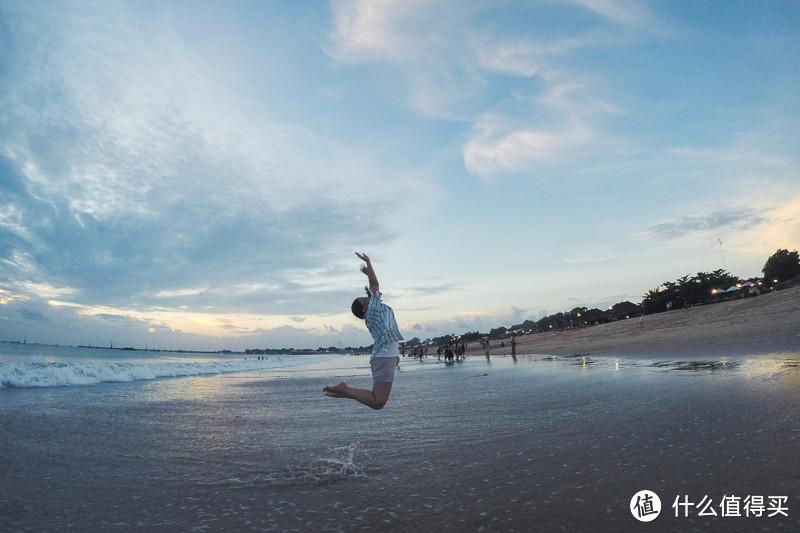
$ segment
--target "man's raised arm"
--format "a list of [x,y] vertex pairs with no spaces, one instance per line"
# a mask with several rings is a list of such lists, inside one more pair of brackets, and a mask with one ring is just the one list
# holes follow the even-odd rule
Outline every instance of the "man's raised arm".
[[361,269],[364,274],[367,275],[369,282],[369,288],[371,292],[379,292],[379,284],[375,273],[370,261],[369,257],[365,254],[360,253],[356,252],[357,256],[366,263]]

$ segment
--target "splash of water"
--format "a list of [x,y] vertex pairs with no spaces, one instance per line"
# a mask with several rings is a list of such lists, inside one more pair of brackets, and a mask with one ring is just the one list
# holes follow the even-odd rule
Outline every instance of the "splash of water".
[[235,478],[224,480],[224,484],[242,488],[263,485],[283,486],[312,485],[322,485],[367,477],[364,465],[359,463],[369,455],[369,450],[358,441],[347,446],[331,448],[322,456],[309,463],[286,465],[281,472],[269,472],[255,473],[244,478]]
[[321,482],[329,482],[347,479],[366,478],[367,476],[362,465],[357,464],[356,459],[361,456],[368,456],[369,452],[367,448],[362,446],[360,442],[356,442],[347,446],[334,448],[327,453],[333,457],[321,457],[316,460],[315,464],[318,470],[318,476]]

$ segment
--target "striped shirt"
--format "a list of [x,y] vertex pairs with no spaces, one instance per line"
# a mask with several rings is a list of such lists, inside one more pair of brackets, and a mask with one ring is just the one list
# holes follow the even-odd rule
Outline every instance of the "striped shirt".
[[374,342],[372,353],[372,357],[390,357],[399,355],[398,341],[404,340],[399,331],[393,311],[390,307],[383,303],[381,299],[382,295],[380,291],[372,292],[365,317],[365,322]]

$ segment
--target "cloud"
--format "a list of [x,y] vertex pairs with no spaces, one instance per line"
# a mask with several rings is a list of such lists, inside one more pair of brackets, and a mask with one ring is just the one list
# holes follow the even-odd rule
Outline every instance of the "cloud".
[[396,85],[407,91],[408,103],[433,116],[452,116],[456,111],[454,104],[474,97],[485,89],[486,81],[482,73],[487,69],[501,71],[528,71],[529,67],[523,66],[525,53],[518,53],[508,46],[496,44],[491,36],[492,32],[483,32],[480,20],[489,9],[480,3],[468,4],[446,0],[432,2],[414,1],[404,2],[351,0],[333,3],[333,27],[325,50],[334,60],[347,64],[371,63],[384,66]]
[[[410,176],[401,169],[385,169],[378,161],[300,126],[273,121],[219,77],[172,25],[170,9],[150,16],[117,4],[67,6],[57,15],[49,9],[8,9],[9,26],[14,29],[2,77],[5,92],[0,99],[0,122],[9,125],[0,131],[0,172],[5,192],[0,204],[0,257],[5,278],[23,280],[28,290],[46,298],[70,296],[85,305],[137,306],[206,305],[225,310],[240,306],[270,312],[310,290],[295,280],[330,267],[330,256],[356,239],[363,245],[391,242],[397,230],[382,222],[404,208],[404,199],[430,192],[424,176]],[[362,208],[385,198],[397,199],[382,204],[383,217],[376,219]]]
[[529,315],[530,310],[528,309],[520,308],[512,306],[511,309],[511,318],[516,322],[520,322],[525,320]]
[[427,285],[407,287],[401,287],[393,291],[396,295],[398,297],[410,299],[422,297],[426,297],[440,295],[456,291],[461,291],[466,289],[466,286],[462,283],[454,283],[444,283],[432,285]]
[[[24,50],[41,48],[40,37],[31,36],[16,49],[21,67],[3,111],[16,133],[4,136],[6,155],[14,168],[24,169],[24,175],[39,196],[65,198],[65,208],[78,215],[79,222],[89,217],[105,222],[129,216],[160,223],[166,213],[218,213],[228,210],[252,213],[266,209],[277,214],[311,204],[314,197],[340,202],[364,199],[366,177],[335,144],[301,127],[266,121],[211,72],[201,59],[170,31],[154,31],[153,39],[159,50],[137,33],[116,35],[118,29],[132,24],[117,13],[105,24],[93,31],[94,39],[114,45],[96,50],[96,42],[85,42],[62,29],[52,60],[58,67],[45,63],[43,57]],[[59,89],[40,96],[43,74]]]
[[130,317],[123,315],[103,313],[98,314],[92,315],[97,318],[102,320],[115,321],[125,321],[130,319]]
[[[729,270],[738,275],[758,275],[765,259],[777,249],[800,248],[800,196],[789,193],[781,200],[770,198],[766,200],[758,195],[743,195],[744,200],[750,200],[744,206],[735,204],[707,213],[696,213],[660,222],[635,235],[650,241],[654,253],[670,250],[669,254],[681,253],[691,260],[691,264],[698,265],[698,258],[705,257],[706,264],[714,264],[723,256]],[[724,246],[720,247],[719,239]],[[716,261],[708,259],[715,257]]]
[[567,158],[579,147],[587,143],[593,136],[591,130],[577,118],[564,125],[562,130],[558,131],[547,129],[521,129],[508,132],[501,131],[507,122],[504,118],[489,116],[476,125],[477,135],[463,147],[464,166],[472,174],[482,175],[500,172],[516,172],[531,168],[539,162]]
[[494,35],[487,35],[483,33],[475,32],[470,38],[470,43],[475,52],[475,58],[478,64],[489,72],[502,73],[527,78],[532,77],[539,73],[543,66],[543,56],[549,55],[550,50],[545,50],[531,42],[525,36],[515,41],[498,41]]
[[26,292],[45,299],[50,298],[57,298],[72,295],[77,291],[73,288],[59,287],[54,287],[45,283],[35,283],[23,281],[18,284],[21,289]]
[[586,8],[608,20],[624,26],[628,26],[653,32],[658,32],[663,31],[663,24],[655,20],[646,10],[642,3],[634,1],[624,0],[571,0],[576,4],[580,5]]
[[402,105],[409,105],[430,116],[462,119],[460,105],[477,95],[485,83],[474,66],[474,53],[468,45],[466,34],[480,10],[474,6],[448,0],[429,2],[414,0],[406,2],[353,0],[333,3],[333,24],[325,50],[335,61],[348,65],[369,64],[381,75],[392,81],[385,85],[388,99],[398,99]]
[[620,142],[608,133],[601,135],[597,126],[601,118],[620,114],[618,107],[604,100],[593,90],[593,81],[573,79],[565,80],[558,76],[549,76],[546,88],[537,94],[515,94],[513,112],[489,112],[476,119],[471,137],[463,146],[463,158],[465,167],[471,174],[484,176],[510,172],[530,172],[538,175],[543,165],[562,164],[577,160],[584,160],[617,151]]
[[754,210],[743,209],[736,211],[720,211],[706,214],[692,215],[659,223],[646,229],[645,234],[652,239],[677,239],[691,234],[700,233],[721,232],[719,231],[734,232],[748,230],[764,222],[764,218],[762,214]]
[[[426,43],[418,38],[423,35],[430,34],[430,30],[435,26],[429,16],[431,12],[429,2],[417,1],[396,2],[391,0],[379,0],[371,1],[354,0],[333,3],[333,28],[329,36],[330,42],[326,49],[327,53],[339,61],[354,63],[377,60],[386,61],[411,62],[419,59],[425,55]],[[447,3],[438,2],[439,7]]]
[[[35,330],[35,319],[59,321],[67,327],[50,331],[50,342],[86,343],[114,317],[114,330],[130,344],[155,336],[163,341],[169,334],[204,347],[216,339],[269,338],[269,330],[302,323],[292,334],[310,339],[333,334],[318,323],[324,318],[341,314],[351,293],[345,265],[335,258],[356,244],[368,248],[390,244],[404,222],[394,214],[413,210],[435,192],[426,175],[386,163],[377,155],[320,134],[301,124],[280,122],[222,77],[181,32],[172,8],[164,6],[151,13],[120,4],[65,4],[58,10],[19,5],[4,8],[3,21],[9,29],[0,70],[0,176],[0,303],[3,307],[4,332]],[[380,206],[380,218],[370,206]]]
[[[536,171],[542,163],[568,160],[607,148],[614,140],[607,134],[601,142],[591,117],[617,112],[616,107],[599,96],[597,82],[572,73],[563,58],[581,49],[607,46],[616,39],[613,33],[551,23],[585,10],[583,5],[519,6],[516,20],[504,20],[507,15],[486,3],[436,2],[373,2],[349,1],[334,4],[334,26],[327,51],[336,60],[349,64],[381,62],[401,84],[407,83],[409,104],[430,115],[464,121],[472,124],[472,133],[463,146],[463,164],[472,175]],[[588,6],[608,19],[632,21],[641,18],[642,11],[630,6],[626,8],[608,2]]]
[[5,289],[0,288],[0,305],[4,305],[16,301],[24,301],[29,299],[28,297]]
[[497,313],[492,313],[480,311],[462,311],[445,319],[427,321],[423,324],[417,323],[407,323],[402,326],[402,330],[409,330],[417,334],[424,334],[432,337],[447,334],[458,334],[470,331],[487,331],[503,323],[507,324],[516,323],[524,320],[523,316],[526,311],[512,306],[509,312]]

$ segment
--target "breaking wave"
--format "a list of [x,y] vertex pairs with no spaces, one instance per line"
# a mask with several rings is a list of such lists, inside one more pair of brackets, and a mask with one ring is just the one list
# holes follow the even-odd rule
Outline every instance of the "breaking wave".
[[244,372],[277,368],[317,362],[315,358],[310,357],[301,359],[287,358],[280,360],[223,361],[159,362],[86,362],[48,362],[36,361],[0,363],[0,388],[14,388],[76,386],[91,385],[108,382],[127,382],[162,378],[195,376]]

